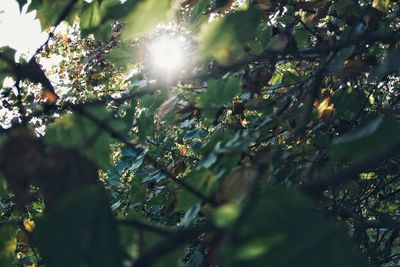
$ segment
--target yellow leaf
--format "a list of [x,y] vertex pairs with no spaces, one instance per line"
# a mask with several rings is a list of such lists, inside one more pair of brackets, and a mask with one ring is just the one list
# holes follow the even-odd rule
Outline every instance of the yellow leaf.
[[187,154],[187,147],[184,145],[178,145],[179,151],[181,155],[186,156]]
[[388,9],[390,2],[390,0],[373,0],[373,7],[381,11],[386,11]]
[[35,227],[35,223],[34,221],[29,219],[25,219],[23,222],[24,227],[27,232],[31,232],[33,231]]
[[318,110],[319,118],[326,119],[331,116],[332,113],[334,109],[334,104],[330,103],[330,98],[328,97],[326,98],[325,98],[320,102],[316,104],[317,110]]
[[231,202],[223,205],[216,209],[214,213],[214,221],[218,227],[225,227],[232,224],[235,220],[239,217],[241,208],[239,202]]
[[240,122],[243,128],[244,127],[245,128],[249,125],[249,121],[245,119],[241,119]]

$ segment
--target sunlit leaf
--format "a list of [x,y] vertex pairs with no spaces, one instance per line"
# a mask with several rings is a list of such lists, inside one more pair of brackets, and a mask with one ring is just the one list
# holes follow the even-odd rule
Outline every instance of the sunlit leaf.
[[231,64],[244,54],[244,45],[248,42],[253,40],[257,32],[257,27],[261,15],[259,10],[252,9],[248,11],[239,11],[222,17],[210,23],[204,23],[199,34],[199,39],[201,51],[204,56],[210,56],[216,59],[222,64]]
[[[139,35],[149,31],[155,27],[159,23],[164,22],[170,16],[171,0],[145,0],[147,1],[142,1],[126,19],[127,27],[124,33],[126,37],[133,38]],[[156,10],[158,12],[153,12]]]
[[207,17],[204,13],[207,9],[210,3],[210,0],[201,0],[197,2],[193,9],[191,13],[190,20],[190,24],[191,22],[192,26],[198,27],[202,21],[204,21]]
[[326,119],[332,115],[334,108],[334,103],[333,105],[330,101],[330,98],[326,98],[324,99],[318,103],[316,103],[316,105],[319,117],[323,119]]
[[[64,10],[70,5],[70,1],[58,0],[43,0],[39,1],[32,1],[32,2],[29,6],[29,10],[37,10],[37,16],[39,19],[43,30],[55,25],[58,21],[57,21]],[[70,18],[70,19],[73,18],[72,12],[71,11]]]
[[130,65],[134,65],[135,55],[135,49],[132,45],[127,42],[122,42],[118,47],[113,49],[107,56],[108,60],[115,65],[115,66],[124,68]]
[[152,172],[148,174],[148,176],[143,179],[143,181],[144,183],[149,182],[159,182],[165,178],[167,177],[166,174],[161,171],[157,170],[157,171]]
[[3,266],[13,266],[13,264],[16,258],[16,230],[14,227],[8,226],[1,226],[0,229],[0,265]]
[[23,225],[26,231],[29,232],[33,232],[33,230],[34,230],[36,226],[34,221],[29,219],[27,219],[23,221]]
[[386,11],[388,8],[391,1],[389,0],[373,0],[373,7],[374,7],[382,11]]
[[80,25],[82,29],[93,28],[99,26],[102,21],[101,11],[100,9],[100,5],[98,1],[93,1],[89,4],[90,3],[85,3],[82,11],[80,14]]
[[189,226],[200,211],[201,209],[201,204],[197,203],[191,207],[185,214],[182,220],[182,224],[184,227],[188,227]]
[[239,216],[240,215],[241,207],[240,203],[234,202],[224,204],[216,209],[213,215],[213,219],[216,225],[220,227],[225,227],[229,226],[234,223]]
[[94,107],[86,110],[91,118],[79,113],[65,115],[57,120],[54,124],[50,125],[46,132],[44,139],[47,144],[60,145],[71,148],[77,149],[84,155],[98,164],[99,167],[105,168],[110,165],[110,144],[115,140],[111,137],[111,133],[100,126],[98,122],[108,124],[114,131],[118,131],[123,128],[123,124],[111,116],[105,108],[101,107]]

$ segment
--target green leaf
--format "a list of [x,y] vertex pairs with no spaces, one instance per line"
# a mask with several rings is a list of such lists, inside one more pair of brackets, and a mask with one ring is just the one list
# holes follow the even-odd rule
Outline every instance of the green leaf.
[[[200,191],[206,194],[210,192],[211,186],[210,182],[212,178],[212,173],[206,169],[196,170],[189,173],[183,178],[186,183],[190,185],[195,189]],[[196,196],[184,189],[182,189],[179,194],[177,203],[175,209],[177,211],[186,211],[201,200],[196,197]]]
[[157,170],[148,174],[148,176],[143,179],[143,181],[144,183],[149,182],[159,182],[166,178],[167,177],[165,173],[159,170]]
[[345,235],[344,231],[326,220],[315,210],[310,201],[294,190],[279,188],[270,188],[262,192],[256,192],[253,200],[243,209],[243,215],[232,228],[230,243],[223,254],[223,266],[259,266],[282,267],[301,266],[316,267],[325,266],[330,267],[343,266],[354,267],[369,266],[366,260],[352,248]]
[[91,3],[84,3],[84,6],[81,12],[79,17],[80,19],[80,25],[81,29],[95,28],[95,27],[99,26],[102,21],[102,17],[100,8],[100,4],[96,1],[92,1]]
[[332,145],[330,149],[330,157],[333,162],[343,160],[356,160],[374,152],[397,141],[400,134],[400,124],[395,120],[387,116],[378,116],[364,125],[352,131],[342,135],[336,138],[332,141]]
[[371,81],[375,78],[378,82],[379,81],[386,76],[393,73],[398,73],[400,70],[398,63],[400,60],[400,51],[392,51],[394,52],[389,53],[383,61],[381,65],[380,63],[372,72],[368,80]]
[[[29,6],[29,11],[33,10],[37,10],[37,18],[39,18],[41,25],[43,31],[50,27],[55,25],[60,16],[70,3],[70,1],[60,0],[42,0],[40,1],[33,1]],[[69,18],[73,18],[73,12],[70,11]]]
[[12,66],[10,66],[10,62],[12,65],[15,61],[15,50],[8,47],[5,47],[0,49],[0,88],[2,88],[4,79],[8,76],[14,76],[12,70]]
[[153,129],[154,127],[154,115],[151,111],[147,110],[143,111],[137,120],[138,132],[138,134],[140,141],[145,141],[147,136],[148,136]]
[[331,61],[327,64],[326,69],[327,74],[333,75],[337,75],[342,69],[344,65],[345,60],[350,57],[353,53],[355,49],[354,45],[340,49],[336,54],[335,54]]
[[124,33],[125,37],[130,38],[134,38],[153,29],[156,25],[168,19],[170,11],[171,4],[171,0],[147,0],[139,3],[133,12],[127,17],[126,22],[127,28]]
[[190,23],[193,29],[199,27],[200,23],[204,21],[208,16],[205,16],[204,13],[208,8],[210,3],[210,0],[199,0],[197,4],[194,7],[191,13],[190,19]]
[[155,112],[160,106],[166,100],[168,96],[167,92],[164,91],[156,94],[144,96],[141,100],[140,103],[141,106],[152,112]]
[[107,55],[107,59],[116,66],[124,68],[130,65],[133,65],[135,61],[135,57],[136,53],[135,48],[128,42],[122,42],[118,47],[114,49]]
[[344,14],[357,14],[362,10],[360,10],[358,5],[355,4],[355,2],[350,2],[346,0],[339,0],[334,2],[333,9],[339,16],[342,16]]
[[294,37],[299,48],[304,48],[308,46],[309,42],[308,43],[310,36],[310,32],[301,25],[297,25],[295,28],[295,30]]
[[124,20],[141,1],[133,0],[128,0],[121,3],[121,0],[102,0],[100,4],[101,11],[103,22],[102,24],[109,21]]
[[200,203],[196,203],[186,212],[182,220],[182,222],[181,224],[185,227],[186,227],[190,226],[192,222],[200,211],[201,209],[201,205]]
[[345,88],[341,90],[337,90],[332,97],[332,101],[334,105],[335,109],[335,113],[340,116],[342,116],[347,119],[353,119],[363,109],[365,104],[367,101],[365,94],[359,90],[349,87],[350,88]]
[[146,190],[142,182],[138,177],[134,177],[131,183],[130,197],[130,201],[132,204],[136,204],[143,201],[147,198],[146,191]]
[[197,169],[206,168],[206,169],[209,168],[217,161],[218,157],[215,153],[209,153],[209,154],[205,156],[205,158],[200,161],[197,166]]
[[298,82],[302,80],[296,74],[289,71],[285,71],[282,75],[281,81],[280,81],[282,86],[290,86],[297,83]]
[[117,267],[122,266],[122,252],[120,248],[118,233],[109,205],[106,194],[101,188],[92,186],[81,190],[67,196],[59,202],[57,207],[44,219],[38,222],[37,228],[35,232],[35,239],[39,248],[47,267],[93,266],[102,267],[116,266]]
[[229,202],[217,208],[213,214],[213,220],[217,226],[221,227],[221,228],[230,226],[232,224],[237,220],[240,214],[241,208],[241,206],[239,202]]
[[255,36],[255,42],[251,43],[248,44],[250,44],[249,48],[251,49],[251,53],[254,54],[259,54],[263,52],[271,39],[272,32],[272,28],[269,24],[260,22],[262,23],[258,23],[257,30]]
[[219,108],[220,108],[228,102],[232,100],[235,96],[239,94],[241,88],[239,80],[232,76],[226,79],[216,80],[209,81],[208,86],[207,92],[201,95],[199,105],[202,111],[202,113],[206,119],[213,120]]
[[9,194],[7,189],[7,185],[5,179],[0,174],[0,199],[8,195]]
[[86,3],[81,3],[84,5],[81,12],[84,16],[80,16],[81,26],[81,31],[84,36],[86,36],[92,33],[97,40],[108,41],[111,37],[112,29],[112,25],[117,21],[123,21],[130,13],[140,1],[133,0],[126,1],[122,4],[120,0],[93,0],[89,5]]
[[[76,113],[72,114],[68,114],[61,117],[54,123],[48,127],[44,139],[45,143],[55,145],[61,145],[65,147],[78,149],[81,153],[96,163],[97,163],[100,168],[107,168],[110,164],[110,144],[114,142],[114,140],[108,132],[90,119],[83,115]],[[123,129],[122,123],[114,118],[104,107],[92,107],[86,109],[86,112],[92,116],[97,120],[107,125],[115,131],[119,131]]]
[[199,38],[200,49],[203,56],[210,56],[216,59],[219,63],[227,65],[237,61],[240,57],[244,55],[244,45],[248,42],[253,41],[256,35],[261,15],[261,10],[251,9],[247,11],[238,11],[234,13],[226,15],[210,23],[206,23],[202,26]]
[[10,226],[1,226],[0,229],[0,266],[14,266],[13,264],[16,258],[15,249],[16,251],[16,230],[14,227]]

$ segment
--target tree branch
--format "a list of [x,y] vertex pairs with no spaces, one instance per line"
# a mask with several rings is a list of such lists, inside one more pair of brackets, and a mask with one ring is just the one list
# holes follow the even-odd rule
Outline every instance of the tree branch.
[[134,227],[147,231],[155,233],[161,235],[171,235],[175,232],[174,231],[164,228],[152,225],[142,222],[138,220],[130,219],[117,219],[116,221],[119,225],[123,226],[127,226]]
[[[75,111],[76,111],[84,116],[100,127],[103,130],[107,132],[114,138],[118,140],[140,154],[143,152],[143,148],[139,145],[133,143],[126,139],[123,135],[116,131],[105,122],[97,118],[82,108],[76,108]],[[149,162],[155,166],[171,180],[177,184],[178,184],[184,189],[191,193],[203,201],[211,204],[215,204],[213,200],[191,186],[181,179],[179,179],[174,175],[162,166],[161,166],[157,160],[146,154],[144,158],[147,162]]]
[[308,194],[312,195],[320,192],[324,190],[329,186],[332,186],[341,184],[357,177],[359,173],[379,166],[381,162],[394,156],[400,154],[400,137],[397,140],[389,144],[387,144],[382,148],[374,153],[362,159],[355,162],[351,166],[327,175],[318,178],[312,181],[306,183],[300,186],[300,190]]
[[205,232],[212,231],[210,230],[216,229],[214,225],[210,223],[206,223],[199,225],[177,231],[174,235],[167,239],[161,242],[157,245],[138,258],[132,267],[137,267],[150,266],[160,259],[166,254],[172,251],[184,243],[192,240],[200,235]]

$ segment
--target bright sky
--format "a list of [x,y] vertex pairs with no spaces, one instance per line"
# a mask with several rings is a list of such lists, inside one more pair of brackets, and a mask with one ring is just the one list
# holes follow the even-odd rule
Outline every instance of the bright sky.
[[[0,0],[0,47],[9,46],[17,51],[17,57],[21,55],[28,60],[45,41],[47,37],[47,34],[41,32],[41,28],[39,20],[35,19],[36,12],[31,12],[27,14],[26,13],[27,6],[24,7],[20,13],[19,4],[14,0]],[[14,113],[5,108],[0,105],[0,126],[5,127],[9,127],[11,118],[14,117]],[[7,84],[11,87],[14,82],[11,78],[6,78],[3,84]]]
[[44,43],[47,37],[47,33],[42,33],[40,23],[38,19],[35,19],[36,13],[35,11],[26,14],[27,5],[22,9],[22,13],[20,12],[18,3],[14,0],[0,0],[0,47],[9,46],[27,57],[30,57],[40,45]]

